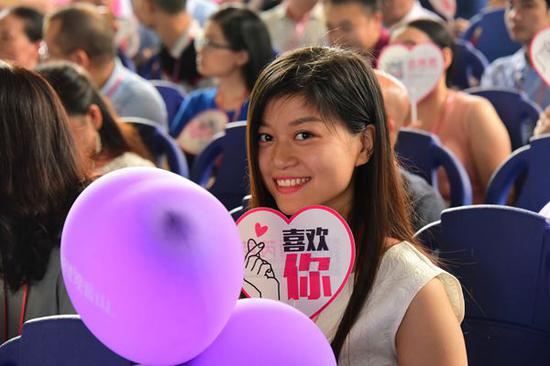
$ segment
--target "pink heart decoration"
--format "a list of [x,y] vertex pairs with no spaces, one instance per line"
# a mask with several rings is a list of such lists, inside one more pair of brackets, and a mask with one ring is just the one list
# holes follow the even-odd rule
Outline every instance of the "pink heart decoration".
[[353,236],[345,220],[335,210],[322,206],[310,206],[299,211],[289,219],[278,211],[268,208],[257,208],[248,211],[236,222],[243,245],[245,257],[245,272],[243,290],[247,296],[279,300],[293,306],[311,318],[315,318],[321,312],[338,296],[352,271],[355,258],[355,246]]
[[532,60],[534,68],[547,85],[550,86],[550,27],[547,27],[536,34],[531,43],[530,48],[530,59]]
[[457,9],[456,0],[429,0],[430,3],[437,12],[441,14],[447,19],[453,19],[456,14]]
[[400,80],[407,88],[411,101],[416,103],[420,101],[430,93],[437,85],[444,71],[444,64],[443,55],[440,49],[432,43],[423,43],[410,48],[400,44],[391,45],[384,48],[378,60],[378,68],[392,75]]
[[263,226],[259,223],[256,223],[255,226],[255,232],[257,237],[260,237],[266,233],[268,229],[268,226]]

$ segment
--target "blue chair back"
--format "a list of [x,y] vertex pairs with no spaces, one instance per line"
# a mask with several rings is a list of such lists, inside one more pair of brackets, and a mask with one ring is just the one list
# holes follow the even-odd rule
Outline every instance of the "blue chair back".
[[524,92],[493,88],[472,88],[464,91],[472,95],[480,96],[489,100],[494,107],[505,126],[509,134],[513,150],[525,145],[529,141],[529,137],[532,136],[534,128],[541,112],[540,107],[530,100],[528,96]]
[[511,155],[492,176],[489,182],[486,195],[486,203],[506,205],[512,186],[516,183],[516,189],[514,193],[514,199],[509,205],[533,211],[538,213],[550,200],[550,135],[545,135],[531,140],[530,144],[514,151]]
[[88,330],[78,315],[59,315],[29,320],[24,324],[22,334],[19,340],[19,353],[18,366],[67,366],[71,365],[88,366],[96,365],[109,366],[131,366],[132,362],[123,358],[112,351],[104,345]]
[[124,122],[132,124],[137,130],[143,142],[154,156],[156,161],[157,166],[162,167],[165,159],[166,159],[170,172],[171,171],[184,177],[189,177],[189,171],[186,158],[175,140],[164,131],[155,123],[146,119],[135,117],[122,117]]
[[150,80],[157,80],[162,79],[163,74],[161,65],[160,61],[160,57],[157,53],[146,60],[142,64],[137,67],[137,73],[145,79]]
[[486,57],[478,50],[472,46],[470,42],[458,39],[455,43],[453,65],[448,80],[449,85],[454,88],[460,89],[464,89],[478,86],[484,71],[488,64]]
[[[458,0],[456,6],[457,4],[457,10],[455,18],[459,18],[468,19],[476,14],[481,11],[486,4],[487,0],[467,0],[469,1]],[[420,0],[420,4],[425,8],[429,10],[437,13],[443,17],[443,15],[436,11],[429,0]]]
[[406,128],[402,128],[399,132],[396,145],[395,150],[403,167],[411,172],[419,175],[435,188],[438,188],[437,179],[437,171],[439,167],[443,167],[449,180],[451,194],[450,207],[457,206],[468,205],[472,203],[472,190],[470,181],[467,173],[460,162],[453,153],[442,145],[438,137],[430,133],[414,129]]
[[550,221],[542,216],[523,209],[492,205],[478,205],[443,210],[440,221],[426,226],[415,235],[418,239],[436,251],[443,266],[461,281],[465,297],[465,319],[462,325],[470,365],[547,365],[550,358]]
[[134,63],[130,57],[120,48],[117,48],[117,49],[116,53],[123,66],[133,72],[136,72],[136,67]]
[[21,337],[19,336],[10,339],[6,341],[0,345],[0,366],[19,366],[20,341]]
[[163,99],[166,107],[168,117],[169,125],[169,129],[170,131],[171,124],[181,104],[185,97],[185,92],[181,86],[172,82],[164,80],[149,80],[155,87],[159,92]]
[[521,46],[520,44],[512,41],[508,33],[505,23],[505,9],[496,9],[484,11],[473,17],[470,25],[462,35],[461,38],[472,43],[475,47],[483,53],[489,62],[501,57],[510,55],[516,52]]
[[[249,186],[247,170],[246,147],[246,121],[236,122],[228,123],[224,132],[218,136],[198,155],[193,164],[191,175],[192,180],[203,187],[207,187],[209,181],[215,170],[215,182],[208,190],[221,201],[228,210],[230,210],[240,205],[243,197],[249,193]],[[222,159],[220,164],[219,159]]]
[[247,196],[243,197],[241,206],[236,207],[230,210],[229,213],[232,217],[234,221],[237,221],[248,209],[249,202],[251,197],[251,195],[245,195]]

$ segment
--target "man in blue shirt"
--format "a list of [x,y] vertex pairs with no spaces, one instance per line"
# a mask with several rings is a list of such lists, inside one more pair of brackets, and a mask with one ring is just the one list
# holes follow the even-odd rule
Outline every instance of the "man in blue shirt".
[[481,87],[499,87],[524,91],[533,102],[544,108],[550,105],[550,88],[534,69],[529,58],[529,46],[536,33],[550,25],[550,0],[509,0],[506,11],[506,23],[511,39],[523,45],[515,54],[497,59],[486,69],[481,81]]
[[136,74],[125,68],[117,58],[114,43],[114,31],[96,7],[88,4],[77,4],[58,10],[47,18],[45,24],[44,39],[47,45],[50,58],[70,61],[76,63],[89,73],[91,80],[112,103],[119,115],[123,117],[137,117],[144,118],[156,123],[163,129],[167,130],[167,114],[163,99],[153,85]]

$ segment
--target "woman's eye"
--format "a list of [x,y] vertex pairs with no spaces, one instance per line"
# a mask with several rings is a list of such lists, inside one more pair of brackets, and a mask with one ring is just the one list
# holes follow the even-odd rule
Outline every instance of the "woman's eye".
[[296,137],[297,140],[305,140],[312,137],[313,135],[311,133],[305,132],[301,132],[297,134]]
[[258,139],[259,142],[267,142],[272,141],[272,136],[269,135],[264,133],[260,133],[262,134],[259,134]]

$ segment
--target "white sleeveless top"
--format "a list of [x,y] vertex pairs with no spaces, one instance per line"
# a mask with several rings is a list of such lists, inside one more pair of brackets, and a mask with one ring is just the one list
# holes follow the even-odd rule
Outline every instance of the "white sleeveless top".
[[[430,280],[437,277],[443,284],[454,312],[459,322],[463,320],[464,314],[464,301],[460,283],[456,278],[435,265],[424,255],[408,242],[402,242],[389,248],[382,258],[371,292],[364,307],[361,311],[358,319],[352,328],[343,346],[339,359],[338,365],[374,365],[378,366],[397,365],[397,356],[395,344],[395,336],[407,309],[415,296]],[[316,322],[328,339],[332,340],[347,304],[353,287],[353,279],[351,275],[341,293],[317,318]]]

